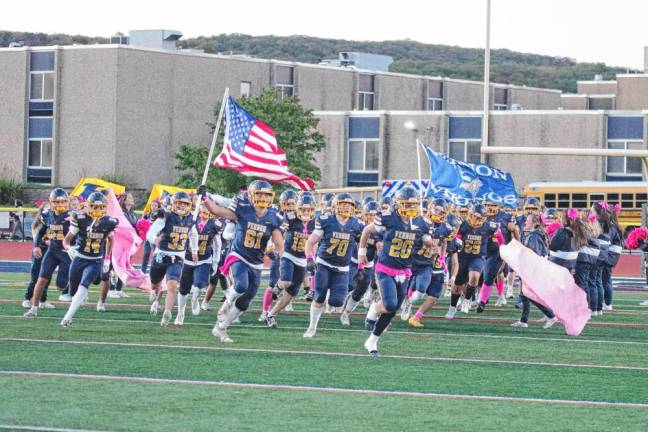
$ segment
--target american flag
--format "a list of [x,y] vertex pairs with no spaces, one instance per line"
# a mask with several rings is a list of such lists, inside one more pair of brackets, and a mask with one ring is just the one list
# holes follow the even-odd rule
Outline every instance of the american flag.
[[284,151],[278,147],[274,131],[269,126],[257,119],[241,107],[229,96],[226,108],[226,124],[223,150],[214,161],[214,166],[237,171],[243,174],[272,182],[287,183],[302,190],[309,190],[313,188],[314,184],[312,180],[307,178],[300,178],[288,170],[287,163]]

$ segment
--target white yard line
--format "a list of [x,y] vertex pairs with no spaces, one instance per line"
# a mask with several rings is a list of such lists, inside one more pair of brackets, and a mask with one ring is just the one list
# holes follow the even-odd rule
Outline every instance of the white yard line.
[[275,390],[306,391],[320,393],[328,393],[366,395],[396,396],[426,398],[478,400],[568,405],[637,408],[648,409],[648,404],[640,403],[552,399],[481,395],[474,395],[397,391],[324,387],[293,385],[282,385],[217,381],[172,379],[84,374],[77,374],[42,372],[10,371],[0,371],[0,375],[13,376],[46,377],[96,380],[147,383],[194,385],[221,387]]
[[63,428],[40,426],[16,425],[0,424],[0,429],[18,430],[35,431],[60,432],[108,432],[106,431],[102,431],[83,429],[75,429]]
[[[565,342],[606,344],[617,345],[627,345],[648,346],[648,342],[588,339],[580,337],[566,337],[560,338],[524,336],[517,336],[497,335],[478,333],[460,333],[438,332],[428,332],[424,331],[416,332],[400,330],[389,330],[389,334],[399,334],[407,336],[422,337],[433,336],[483,338],[498,339],[525,340],[553,342]],[[96,322],[127,323],[136,323],[157,324],[157,321],[122,319],[88,318],[75,318],[75,322],[81,322],[85,321]],[[360,333],[367,334],[366,330],[362,329],[318,327],[318,331],[325,331],[345,333]],[[281,326],[277,329],[271,331],[284,330],[290,330],[305,331],[307,326],[306,324],[302,327],[288,326]],[[237,324],[233,328],[268,329],[262,325]],[[214,324],[204,323],[195,323],[185,322],[184,326],[207,327],[211,328]],[[26,320],[20,315],[0,315],[0,318]],[[61,317],[44,317],[38,316],[37,320],[51,320],[60,321]],[[204,313],[213,313],[213,311],[209,311]]]
[[[240,348],[220,346],[210,346],[125,342],[73,340],[58,340],[46,339],[1,337],[0,341],[39,343],[61,345],[84,345],[130,347],[146,348],[215,351],[251,353],[262,353],[340,357],[354,357],[367,358],[367,354],[325,351],[313,351],[278,349],[246,348]],[[617,365],[601,365],[586,363],[547,362],[535,361],[509,360],[457,357],[444,357],[409,355],[388,354],[380,356],[384,358],[406,360],[475,363],[555,367],[602,369],[637,371],[648,371],[648,367]]]

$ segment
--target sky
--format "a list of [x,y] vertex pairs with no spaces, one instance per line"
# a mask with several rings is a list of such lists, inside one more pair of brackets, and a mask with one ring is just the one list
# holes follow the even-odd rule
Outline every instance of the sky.
[[[251,0],[235,2],[186,0],[182,1],[156,0],[112,0],[97,2],[90,0],[31,0],[27,2],[4,2],[0,15],[0,30],[78,34],[90,36],[109,36],[119,31],[126,33],[130,30],[160,28],[178,30],[188,37],[226,33],[242,33],[254,35],[303,35],[332,38],[372,41],[410,39],[426,43],[454,45],[464,47],[485,47],[486,0],[432,0],[422,1],[402,0],[387,2],[360,0],[293,1],[281,0]],[[643,69],[643,47],[648,45],[648,0],[492,0],[491,33],[491,47],[517,51],[573,58],[579,61],[599,62],[635,69]]]

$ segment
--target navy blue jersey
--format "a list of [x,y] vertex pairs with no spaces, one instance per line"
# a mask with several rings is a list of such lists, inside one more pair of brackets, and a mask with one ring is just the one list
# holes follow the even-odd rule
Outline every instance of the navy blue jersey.
[[41,224],[46,227],[46,231],[44,237],[45,240],[49,240],[49,249],[55,251],[63,251],[63,240],[69,230],[70,224],[70,215],[67,211],[57,215],[53,210],[49,210],[42,213],[40,219]]
[[397,214],[389,212],[384,212],[381,216],[377,216],[374,222],[375,225],[384,229],[383,234],[383,247],[378,258],[378,262],[389,267],[397,269],[405,269],[411,267],[413,260],[415,243],[424,235],[429,233],[431,229],[430,225],[421,217],[414,218],[412,221],[404,221]]
[[186,252],[189,242],[189,234],[194,224],[194,220],[192,215],[181,216],[169,211],[165,211],[164,220],[164,226],[159,233],[161,237],[157,248],[163,252]]
[[352,245],[361,234],[363,229],[362,223],[355,217],[349,218],[345,224],[341,224],[338,220],[336,216],[323,213],[317,218],[315,224],[315,231],[320,231],[321,237],[317,254],[318,258],[335,267],[347,267],[351,261]]
[[366,246],[367,250],[366,257],[368,262],[373,262],[377,255],[377,243],[382,242],[383,236],[383,232],[374,232],[367,240],[367,244]]
[[486,250],[489,240],[498,229],[498,224],[486,221],[480,228],[473,228],[468,222],[464,221],[461,226],[458,233],[462,239],[464,247],[460,252],[460,257],[465,258],[469,258],[484,257],[486,254]]
[[506,243],[509,243],[511,241],[513,233],[508,229],[509,223],[513,222],[513,218],[509,214],[504,211],[499,211],[497,215],[494,216],[493,220],[499,224],[499,227],[504,237]]
[[99,259],[103,257],[105,253],[106,238],[113,232],[119,223],[117,219],[108,216],[104,216],[99,219],[95,219],[83,213],[72,213],[70,223],[72,228],[76,228],[78,232],[75,237],[75,242],[74,246],[82,257],[92,259]]
[[274,208],[268,208],[262,217],[257,216],[256,211],[247,196],[247,192],[235,197],[229,207],[236,215],[236,233],[232,242],[231,251],[251,265],[259,266],[263,264],[264,257],[268,241],[271,237],[274,230],[281,228],[281,221]]
[[312,220],[307,223],[305,223],[297,217],[293,212],[285,214],[282,225],[282,229],[285,234],[285,241],[284,248],[285,252],[297,258],[305,258],[305,246],[310,233],[312,233],[315,227],[315,221]]
[[[213,243],[216,236],[221,234],[223,227],[220,222],[212,218],[204,224],[201,231],[196,223],[196,229],[198,236],[198,249],[197,253],[198,257],[198,261],[203,261],[212,257],[213,253]],[[192,253],[188,248],[185,256],[187,260],[192,260]]]
[[[414,245],[415,252],[413,260],[415,266],[432,266],[439,262],[438,252],[441,247],[434,247],[432,248],[425,246],[422,240],[422,236],[419,236]],[[452,228],[443,222],[438,224],[433,222],[430,223],[428,232],[434,235],[435,238],[444,238],[451,234]]]

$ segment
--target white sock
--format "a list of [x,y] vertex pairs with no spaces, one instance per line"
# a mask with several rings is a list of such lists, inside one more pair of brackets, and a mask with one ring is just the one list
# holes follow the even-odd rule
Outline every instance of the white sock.
[[372,333],[374,332],[370,333],[369,338],[368,336],[368,341],[371,343],[376,343],[376,345],[378,341],[380,336],[377,336]]
[[222,324],[222,328],[228,328],[231,324],[234,321],[244,312],[235,307],[237,306],[232,306],[228,314]]
[[236,301],[237,299],[243,295],[243,293],[238,293],[232,286],[226,293],[226,300],[229,304],[233,305]]
[[377,307],[377,303],[372,303],[367,313],[366,318],[371,321],[377,321],[378,319]]
[[178,304],[178,313],[184,314],[186,307],[187,299],[187,295],[178,294],[177,302]]
[[64,317],[67,320],[71,320],[72,318],[83,302],[86,296],[88,291],[86,287],[79,285],[76,293],[72,299],[70,306]]
[[348,312],[352,312],[355,308],[357,306],[358,302],[356,301],[350,296],[347,300],[345,310]]
[[315,306],[315,302],[313,302],[312,304],[311,302],[310,313],[310,318],[309,329],[317,329],[318,323],[324,309],[324,307],[317,307]]
[[192,285],[191,290],[192,297],[192,301],[193,303],[200,294],[200,289],[197,287]]
[[415,291],[409,300],[413,304],[419,303],[424,297],[426,295],[418,291]]

